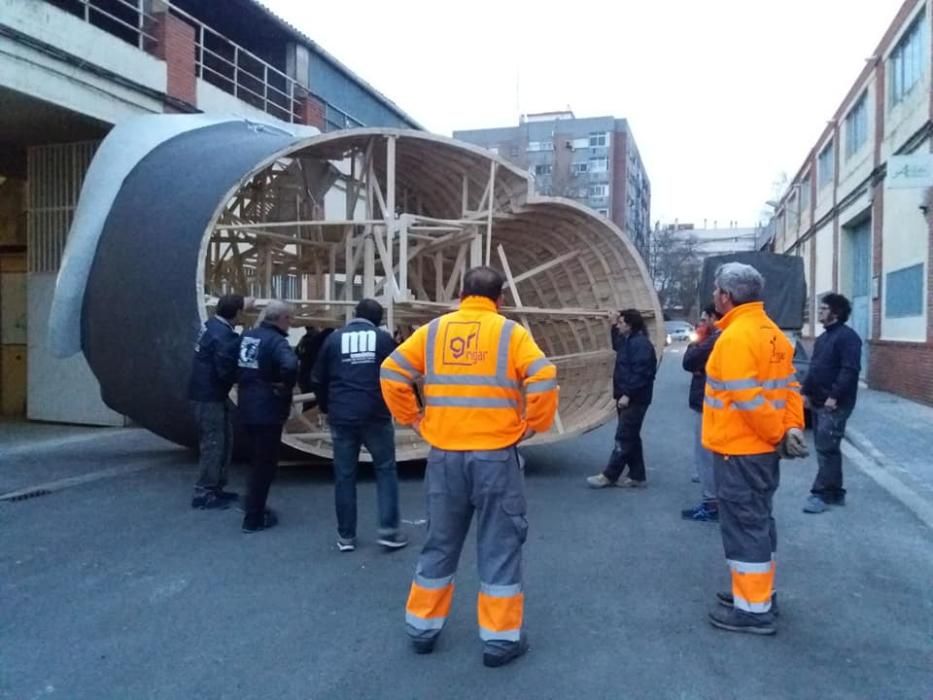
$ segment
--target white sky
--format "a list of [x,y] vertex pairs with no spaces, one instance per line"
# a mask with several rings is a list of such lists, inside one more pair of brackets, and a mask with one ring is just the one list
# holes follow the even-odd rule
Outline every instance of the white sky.
[[262,0],[432,131],[450,136],[452,130],[515,125],[519,114],[571,107],[577,116],[611,115],[628,118],[652,183],[652,221],[681,222],[756,225],[781,171],[792,177],[879,42],[904,0],[619,0],[615,2],[475,0],[457,4],[435,0],[356,0],[352,3]]

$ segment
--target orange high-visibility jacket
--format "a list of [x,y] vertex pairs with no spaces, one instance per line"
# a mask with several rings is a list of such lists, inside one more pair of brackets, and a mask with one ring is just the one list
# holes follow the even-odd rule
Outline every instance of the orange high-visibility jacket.
[[492,450],[515,445],[529,428],[537,432],[549,431],[557,408],[558,392],[555,366],[547,360],[529,332],[523,327],[497,313],[495,302],[483,297],[471,296],[461,302],[459,309],[420,327],[382,363],[380,377],[383,396],[390,411],[400,424],[412,424],[419,416],[420,412],[412,384],[423,378],[424,417],[421,426],[421,435],[432,446],[450,451]]
[[703,409],[702,442],[707,449],[723,455],[750,455],[773,452],[789,428],[804,428],[803,403],[792,362],[794,350],[790,342],[772,320],[765,313],[762,301],[736,306],[716,324],[722,331],[706,365],[707,379]]

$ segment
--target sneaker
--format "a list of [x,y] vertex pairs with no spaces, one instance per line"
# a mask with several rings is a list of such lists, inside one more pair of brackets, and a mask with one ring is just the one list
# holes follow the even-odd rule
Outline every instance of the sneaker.
[[845,494],[834,496],[828,496],[824,495],[823,499],[826,504],[832,506],[845,506],[846,502],[845,498]]
[[628,477],[625,477],[618,482],[617,481],[617,486],[625,488],[642,488],[646,486],[646,480],[635,480]]
[[196,495],[192,498],[191,505],[192,508],[205,510],[212,509],[226,509],[231,505],[230,501],[221,497],[216,493],[211,491]]
[[242,531],[245,533],[252,533],[271,528],[278,524],[278,518],[275,512],[270,509],[266,509],[261,518],[252,517],[248,515],[244,518],[242,525]]
[[815,514],[826,512],[828,509],[826,502],[820,497],[812,493],[807,499],[802,509],[804,513]]
[[503,651],[485,651],[483,657],[484,666],[489,667],[499,667],[507,664],[524,655],[529,650],[529,646],[526,635],[522,634],[518,643],[512,645]]
[[[716,597],[719,604],[725,607],[730,608],[734,607],[734,598],[732,592],[717,592]],[[779,616],[778,596],[777,592],[772,593],[771,608],[770,612],[776,617]]]
[[408,538],[402,534],[396,532],[391,534],[384,535],[380,535],[376,542],[388,550],[395,550],[403,548],[409,544]]
[[777,629],[774,623],[774,615],[770,613],[756,614],[747,612],[733,608],[725,608],[719,607],[709,612],[709,621],[715,627],[729,631],[763,635],[774,635]]
[[705,503],[701,503],[693,508],[682,510],[681,515],[683,519],[700,522],[719,522],[718,509],[711,508]]
[[589,487],[595,489],[600,489],[615,485],[616,482],[610,481],[604,474],[600,473],[586,478],[586,480]]
[[411,639],[412,647],[414,649],[415,653],[420,655],[432,653],[434,649],[437,638],[436,636],[429,639]]
[[337,541],[337,547],[340,552],[351,552],[355,550],[355,537],[351,538],[346,538],[338,536]]
[[239,497],[239,493],[220,490],[220,491],[215,492],[216,496],[222,500],[231,501],[236,501]]

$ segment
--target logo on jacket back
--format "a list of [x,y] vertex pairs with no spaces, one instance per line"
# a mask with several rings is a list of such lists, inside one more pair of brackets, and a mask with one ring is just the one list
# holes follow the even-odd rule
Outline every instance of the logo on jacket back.
[[445,332],[443,356],[443,364],[469,366],[482,362],[487,358],[488,350],[479,350],[478,345],[480,330],[480,322],[449,322],[446,327]]
[[376,335],[376,330],[366,330],[362,331],[349,331],[341,334],[341,353],[343,361],[353,364],[367,364],[375,361]]
[[238,361],[238,366],[242,368],[259,369],[258,359],[259,347],[262,339],[250,337],[243,337],[240,345]]

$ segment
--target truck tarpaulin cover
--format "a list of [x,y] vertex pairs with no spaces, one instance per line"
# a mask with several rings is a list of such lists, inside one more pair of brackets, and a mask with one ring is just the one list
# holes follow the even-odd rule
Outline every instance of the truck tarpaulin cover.
[[786,330],[803,328],[807,291],[802,257],[761,252],[746,252],[712,257],[705,259],[699,291],[701,306],[708,303],[712,296],[715,273],[719,266],[731,262],[737,262],[754,266],[765,278],[764,299],[766,312],[779,327]]

